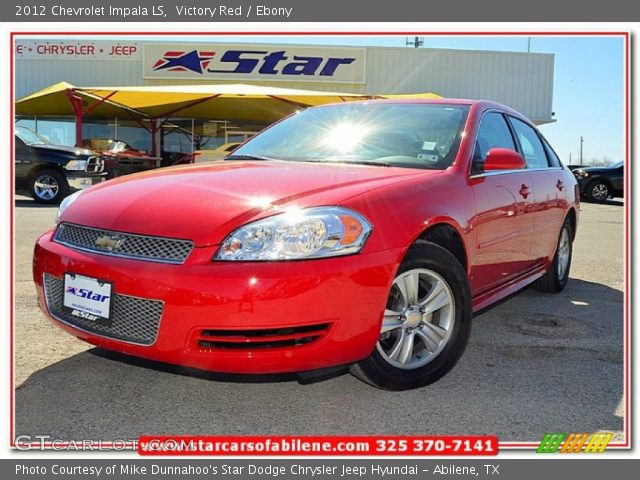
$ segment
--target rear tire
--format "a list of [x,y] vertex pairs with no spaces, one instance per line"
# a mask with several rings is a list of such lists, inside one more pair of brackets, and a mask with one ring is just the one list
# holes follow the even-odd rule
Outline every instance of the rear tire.
[[438,380],[453,368],[465,350],[470,335],[472,313],[470,289],[465,270],[455,256],[439,245],[420,240],[410,248],[398,271],[389,295],[379,340],[370,356],[352,367],[351,373],[365,382],[382,389],[398,391],[423,387]]
[[69,186],[67,180],[62,174],[55,170],[49,169],[43,169],[36,172],[31,178],[29,184],[30,193],[32,197],[36,202],[44,204],[57,204],[61,202],[63,198],[67,196],[69,192]]
[[556,250],[551,266],[544,276],[535,282],[532,286],[537,290],[549,293],[559,293],[565,288],[568,282],[572,258],[573,229],[570,222],[567,218],[563,225],[560,233]]

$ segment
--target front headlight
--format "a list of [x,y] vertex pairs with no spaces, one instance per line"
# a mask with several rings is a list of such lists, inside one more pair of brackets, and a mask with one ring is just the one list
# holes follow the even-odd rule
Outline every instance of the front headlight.
[[372,229],[369,222],[356,212],[340,207],[316,207],[307,209],[293,210],[248,224],[234,231],[224,240],[213,260],[234,261],[269,261],[320,258],[359,253]]
[[587,178],[589,175],[589,173],[581,169],[578,169],[574,171],[575,176],[578,178]]
[[59,206],[59,208],[54,222],[56,226],[59,224],[61,216],[64,212],[78,197],[84,190],[80,190],[63,199]]
[[86,170],[87,160],[72,160],[68,162],[67,163],[64,168],[67,170],[78,171],[82,171]]

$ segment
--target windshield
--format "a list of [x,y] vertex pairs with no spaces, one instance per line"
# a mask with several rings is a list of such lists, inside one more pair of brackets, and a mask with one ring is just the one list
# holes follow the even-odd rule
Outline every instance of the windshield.
[[235,151],[226,159],[271,159],[295,161],[354,163],[442,170],[451,165],[455,159],[469,108],[465,105],[390,103],[346,103],[324,107],[311,108],[295,114],[254,137]]
[[15,131],[16,135],[27,145],[42,145],[50,143],[46,139],[29,129],[25,127],[21,126],[16,126]]
[[623,166],[624,162],[622,161],[620,162],[618,162],[611,165],[610,168],[619,168]]

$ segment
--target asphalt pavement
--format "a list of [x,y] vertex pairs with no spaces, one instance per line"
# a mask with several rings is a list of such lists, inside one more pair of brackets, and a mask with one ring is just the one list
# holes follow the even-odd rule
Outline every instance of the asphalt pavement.
[[308,382],[289,375],[261,377],[218,375],[133,359],[96,349],[66,334],[49,323],[37,307],[31,271],[31,255],[36,238],[52,226],[57,208],[39,206],[26,197],[17,197],[15,215],[15,434],[48,434],[57,439],[133,439],[145,434],[496,434],[503,441],[539,441],[546,432],[611,431],[617,441],[623,440],[623,202],[611,200],[606,206],[583,203],[569,286],[557,296],[528,289],[475,318],[469,347],[455,369],[437,383],[421,389],[396,393],[377,390],[346,374]]

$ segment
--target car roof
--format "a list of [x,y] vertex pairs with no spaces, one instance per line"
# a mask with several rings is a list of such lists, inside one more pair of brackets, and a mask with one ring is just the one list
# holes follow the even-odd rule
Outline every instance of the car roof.
[[489,100],[475,99],[447,98],[392,98],[388,99],[381,99],[361,100],[349,102],[333,103],[319,106],[313,108],[319,108],[340,105],[344,105],[344,103],[355,104],[416,104],[439,105],[457,105],[475,107],[481,110],[492,109],[496,109],[513,114],[519,117],[526,118],[522,114],[511,108],[501,103]]

